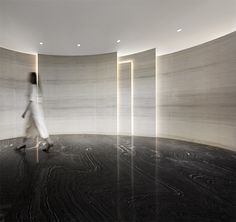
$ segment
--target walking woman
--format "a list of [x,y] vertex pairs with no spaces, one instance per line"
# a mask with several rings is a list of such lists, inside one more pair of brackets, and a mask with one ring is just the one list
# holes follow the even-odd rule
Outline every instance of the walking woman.
[[53,143],[49,136],[45,122],[43,113],[42,104],[42,97],[40,91],[40,85],[38,80],[38,85],[37,82],[37,76],[35,72],[31,72],[29,76],[30,87],[30,91],[29,102],[23,114],[22,113],[22,118],[25,118],[27,112],[29,113],[25,130],[25,136],[23,139],[23,145],[20,146],[14,149],[17,151],[26,148],[26,142],[27,138],[35,138],[38,134],[42,138],[47,142],[46,148],[43,149],[44,152],[49,152],[49,150],[53,145]]

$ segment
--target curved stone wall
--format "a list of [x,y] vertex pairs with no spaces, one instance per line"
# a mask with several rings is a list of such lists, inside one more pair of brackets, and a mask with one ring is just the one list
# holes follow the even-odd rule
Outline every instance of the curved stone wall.
[[186,50],[171,54],[157,57],[157,135],[161,137],[165,137],[181,139],[219,146],[236,150],[236,32],[210,42]]
[[89,56],[62,56],[38,55],[39,72],[39,76],[42,86],[44,101],[44,106],[46,121],[51,134],[109,134],[115,135],[117,131],[117,60],[117,54],[115,53]]
[[35,63],[35,56],[23,53],[13,51],[2,48],[0,48],[0,139],[4,139],[18,137],[22,136],[24,134],[24,130],[25,120],[20,117],[24,111],[27,102],[28,86],[28,73],[34,71],[36,66]]
[[[39,74],[43,94],[45,115],[50,134],[104,134],[117,135],[117,110],[119,114],[118,121],[119,134],[129,135],[173,138],[223,147],[236,150],[236,32],[210,42],[185,50],[171,54],[158,57],[155,62],[155,49],[119,58],[119,67],[117,67],[117,53],[89,56],[61,56],[39,55],[38,60]],[[35,70],[35,56],[0,48],[0,100],[1,104],[0,113],[0,139],[23,136],[24,120],[20,117],[25,107],[27,100],[27,77],[29,72]]]

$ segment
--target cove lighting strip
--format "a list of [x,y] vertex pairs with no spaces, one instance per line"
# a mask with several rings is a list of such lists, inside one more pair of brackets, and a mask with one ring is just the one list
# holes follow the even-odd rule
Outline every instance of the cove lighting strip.
[[133,137],[134,133],[134,99],[134,80],[133,82],[134,76],[134,64],[133,60],[124,60],[126,61],[122,61],[118,62],[117,66],[118,68],[117,75],[117,135],[119,135],[120,131],[120,122],[119,124],[120,116],[120,86],[119,82],[120,76],[119,70],[120,72],[119,65],[124,64],[130,63],[131,67],[131,95],[130,93],[131,99],[131,134]]

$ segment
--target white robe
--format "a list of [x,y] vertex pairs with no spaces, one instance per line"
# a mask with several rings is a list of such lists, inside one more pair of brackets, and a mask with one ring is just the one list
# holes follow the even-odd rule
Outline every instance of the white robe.
[[49,136],[45,122],[44,115],[42,107],[42,98],[40,94],[41,93],[38,93],[37,85],[33,84],[31,84],[30,99],[31,102],[30,107],[28,119],[26,129],[26,137],[35,137],[39,134],[41,137],[45,139],[49,137]]

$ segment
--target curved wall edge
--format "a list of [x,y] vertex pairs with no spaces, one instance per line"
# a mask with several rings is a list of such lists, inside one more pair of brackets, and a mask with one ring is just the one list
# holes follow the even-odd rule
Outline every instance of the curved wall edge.
[[192,139],[184,137],[169,135],[159,135],[157,138],[171,139],[181,141],[193,143],[204,145],[208,146],[215,147],[228,150],[235,151],[235,146],[227,146],[222,144],[206,141],[199,140],[195,139]]
[[35,56],[37,53],[38,52],[29,52],[13,49],[7,47],[1,46],[0,47],[2,49],[7,50],[12,52],[19,53],[27,55]]
[[227,33],[227,34],[220,36],[210,40],[196,45],[186,48],[176,51],[174,51],[172,52],[159,55],[156,56],[159,57],[171,55],[180,53],[186,51],[190,50],[190,51],[194,49],[194,48],[203,47],[205,46],[203,45],[207,45],[213,43],[211,42],[215,42],[219,41],[219,43],[222,39],[232,36],[230,35],[235,35],[236,31],[235,29],[235,31]]
[[[35,51],[34,52],[30,51],[25,51],[19,50],[9,47],[1,45],[0,44],[0,48],[8,50],[25,54],[34,55],[38,54],[52,56],[86,56],[101,55],[105,54],[116,53],[116,51],[107,51],[99,53],[93,54],[54,54],[46,54]],[[226,37],[230,35],[234,35],[234,34],[236,31],[236,30],[230,32],[219,36],[196,45],[190,46],[191,47],[181,49],[177,51],[174,51],[172,52],[159,55],[157,57],[163,56],[170,55],[184,51],[193,49],[193,48],[201,46],[205,44],[211,43],[211,42],[219,40],[220,41],[221,39]],[[119,57],[131,56],[135,54],[141,53],[145,51],[147,51],[156,47],[152,47],[144,50],[133,51],[133,52],[125,54],[119,54],[119,52],[117,52]]]

